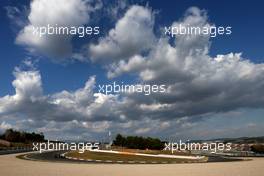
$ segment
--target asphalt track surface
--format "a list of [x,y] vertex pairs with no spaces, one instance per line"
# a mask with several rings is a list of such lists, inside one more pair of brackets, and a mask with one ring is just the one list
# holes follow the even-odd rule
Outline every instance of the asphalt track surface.
[[[264,158],[254,158],[250,161],[228,162],[195,163],[193,164],[134,164],[88,164],[90,163],[82,164],[75,163],[55,162],[49,162],[37,161],[25,160],[17,158],[17,156],[22,154],[11,154],[9,155],[0,155],[0,175],[7,176],[72,176],[76,175],[81,176],[167,176],[171,175],[190,176],[196,176],[200,175],[205,176],[263,176],[264,170]],[[56,157],[54,161],[58,161]],[[51,155],[50,153],[47,155]]]
[[[24,157],[25,159],[34,160],[44,161],[57,162],[61,162],[78,163],[96,163],[92,161],[86,161],[76,160],[68,159],[61,157],[60,158],[60,154],[67,152],[65,151],[50,151],[52,152],[37,153],[39,152],[34,153],[30,153],[23,156],[26,156]],[[241,161],[241,159],[235,158],[229,158],[218,156],[211,156],[208,158],[208,162],[226,162],[237,161]],[[99,163],[108,163],[103,161]]]

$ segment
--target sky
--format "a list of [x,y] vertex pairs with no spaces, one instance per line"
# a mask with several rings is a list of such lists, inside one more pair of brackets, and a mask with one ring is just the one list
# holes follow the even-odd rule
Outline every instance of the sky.
[[[262,136],[264,127],[263,109],[264,97],[264,60],[263,45],[264,37],[263,33],[264,21],[263,2],[255,0],[237,3],[228,1],[214,2],[207,0],[175,1],[134,0],[128,1],[114,0],[110,1],[102,0],[9,0],[0,2],[1,37],[0,46],[0,133],[9,128],[27,131],[43,132],[48,139],[68,139],[101,140],[106,138],[110,130],[113,135],[117,134],[150,136],[178,140],[219,138],[224,137]],[[67,26],[97,26],[101,29],[99,35],[88,35],[82,38],[77,35],[46,35],[42,37],[36,36],[29,30],[33,26],[44,26],[48,24]],[[126,84],[165,84],[167,89],[165,93],[154,93],[150,95],[144,95],[137,93],[104,94],[98,91],[98,85],[111,84],[115,82]],[[232,33],[228,35],[220,35],[213,38],[207,35],[179,35],[172,37],[164,34],[164,27],[179,25],[208,26],[232,26]]]

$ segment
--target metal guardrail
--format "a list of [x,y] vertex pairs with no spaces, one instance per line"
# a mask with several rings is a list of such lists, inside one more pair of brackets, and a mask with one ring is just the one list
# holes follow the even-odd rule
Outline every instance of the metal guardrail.
[[224,152],[219,152],[215,153],[200,151],[192,151],[192,154],[196,154],[208,156],[220,156],[235,157],[264,157],[264,154],[256,153],[255,153],[251,151],[240,151]]
[[8,154],[19,153],[33,151],[31,147],[0,147],[0,155]]
[[0,150],[16,150],[25,149],[29,149],[32,147],[0,147]]

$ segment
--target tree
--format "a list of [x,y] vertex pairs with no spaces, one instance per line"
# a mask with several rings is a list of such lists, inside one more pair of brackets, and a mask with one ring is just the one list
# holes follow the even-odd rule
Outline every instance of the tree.
[[43,133],[37,134],[39,133],[33,133],[35,132],[31,133],[23,132],[16,131],[12,129],[7,129],[9,130],[6,130],[3,136],[3,140],[4,139],[11,142],[40,142],[45,140],[44,134]]
[[251,151],[252,151],[256,153],[264,153],[264,145],[259,144],[257,145],[252,145],[251,147]]
[[125,147],[133,149],[150,149],[159,150],[163,149],[164,145],[160,140],[161,139],[147,137],[147,138],[142,137],[138,136],[130,136],[124,137],[120,134],[119,133],[116,137],[116,138],[114,141],[114,145]]
[[114,145],[120,146],[124,146],[126,142],[126,139],[120,134],[119,133],[116,137],[116,138],[113,143],[114,143]]
[[13,129],[10,129],[6,130],[6,131],[4,135],[5,135],[5,140],[12,142],[19,142],[20,137],[20,133],[16,131],[13,130]]

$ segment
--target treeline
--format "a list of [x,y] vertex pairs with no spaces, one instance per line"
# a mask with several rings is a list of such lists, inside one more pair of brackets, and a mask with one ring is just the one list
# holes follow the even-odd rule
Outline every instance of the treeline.
[[160,150],[164,148],[164,144],[160,139],[148,137],[147,138],[136,136],[126,136],[128,137],[123,136],[120,134],[118,134],[113,142],[114,145],[128,148],[133,149],[139,149],[146,150],[144,149]]
[[20,142],[24,143],[33,142],[40,142],[45,140],[45,138],[43,134],[44,133],[37,134],[39,133],[34,133],[22,132],[11,129],[7,129],[4,134],[0,136],[0,139],[2,139],[6,140],[10,142]]
[[256,145],[252,145],[251,147],[251,151],[255,152],[256,153],[264,154],[264,145],[258,144]]

